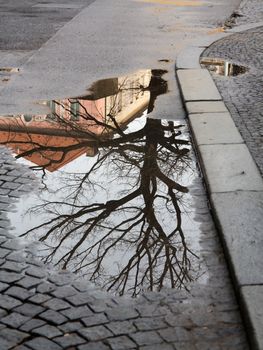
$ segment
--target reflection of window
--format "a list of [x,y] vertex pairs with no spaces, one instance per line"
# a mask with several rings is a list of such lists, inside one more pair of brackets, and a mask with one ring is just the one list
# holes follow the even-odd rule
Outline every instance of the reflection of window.
[[33,118],[31,115],[24,115],[24,121],[27,123],[31,122]]
[[71,101],[70,104],[70,120],[73,121],[78,121],[79,119],[79,105],[78,101]]
[[120,89],[120,92],[118,94],[118,111],[119,113],[122,109],[122,92]]

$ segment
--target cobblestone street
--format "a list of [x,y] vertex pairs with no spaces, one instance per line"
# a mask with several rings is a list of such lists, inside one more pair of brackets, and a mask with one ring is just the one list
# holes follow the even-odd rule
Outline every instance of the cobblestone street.
[[35,243],[29,244],[18,238],[12,236],[8,231],[10,224],[5,213],[15,208],[16,199],[24,195],[37,184],[32,173],[23,166],[16,163],[7,149],[1,147],[1,194],[0,201],[2,210],[1,215],[1,261],[0,274],[1,304],[0,349],[33,349],[37,350],[46,349],[94,349],[98,350],[103,349],[168,349],[247,349],[246,338],[222,251],[207,205],[206,196],[200,181],[193,190],[195,198],[198,204],[197,215],[201,223],[202,237],[202,254],[210,279],[204,284],[194,282],[190,292],[184,291],[169,290],[158,293],[150,292],[136,299],[125,297],[112,297],[97,289],[88,281],[80,281],[70,273],[56,271],[46,267],[34,257]]

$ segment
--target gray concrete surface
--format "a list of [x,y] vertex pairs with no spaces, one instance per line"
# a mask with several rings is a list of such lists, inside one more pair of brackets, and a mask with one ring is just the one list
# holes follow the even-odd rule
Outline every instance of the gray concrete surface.
[[[219,117],[215,124],[220,123],[223,109],[222,104],[216,106],[213,101],[209,102],[198,101],[187,103],[185,107],[189,114],[191,126],[197,146],[210,195],[213,211],[220,229],[229,263],[242,306],[244,319],[248,326],[252,349],[263,349],[262,332],[263,312],[262,303],[260,295],[262,287],[261,269],[262,265],[262,229],[263,225],[262,214],[262,143],[262,115],[260,111],[262,103],[261,89],[262,83],[262,50],[258,49],[262,46],[262,27],[256,27],[262,22],[262,4],[260,0],[242,1],[237,18],[232,18],[226,23],[237,26],[232,31],[239,34],[227,36],[232,30],[228,30],[224,38],[214,43],[204,51],[203,56],[208,57],[219,58],[248,67],[246,74],[233,77],[220,76],[211,74],[237,127],[242,136],[243,140],[240,144],[236,144],[236,132],[222,146],[219,135],[218,144],[202,145],[200,141],[204,136],[204,130],[201,126],[197,116],[205,117],[205,113],[211,112]],[[247,28],[253,28],[246,32],[237,33],[240,24],[240,30]],[[219,130],[228,129],[228,122],[220,126]],[[207,135],[207,139],[215,133],[217,129]],[[179,83],[181,70],[178,70]],[[188,69],[189,65],[187,65],[181,69]]]
[[198,101],[196,102],[186,102],[185,106],[188,114],[193,114],[212,113],[223,113],[228,112],[228,111],[225,105],[222,101]]
[[227,112],[223,113],[221,112],[219,113],[215,113],[189,114],[189,118],[190,124],[192,129],[196,130],[195,134],[196,136],[196,143],[198,146],[202,145],[223,144],[229,143],[231,140],[231,143],[242,143],[243,141],[229,113]]
[[[62,28],[49,40],[47,44],[41,47],[22,68],[19,74],[12,78],[1,93],[0,99],[2,114],[11,113],[40,112],[44,110],[34,101],[83,95],[93,82],[100,79],[122,75],[141,69],[156,68],[165,68],[173,74],[174,61],[177,54],[193,40],[200,36],[203,40],[211,36],[210,31],[225,19],[239,4],[239,0],[224,1],[211,3],[202,2],[195,6],[183,6],[183,3],[166,4],[129,0],[96,0]],[[173,111],[169,110],[170,115],[176,109],[177,115],[183,114],[181,102],[176,85],[170,88],[168,95],[159,98],[159,105],[164,112],[170,105],[165,102],[169,94],[174,102]],[[165,64],[158,61],[166,58],[169,62]],[[10,96],[14,97],[10,103]]]
[[177,72],[183,97],[185,102],[196,101],[216,101],[221,100],[221,96],[218,91],[213,82],[212,78],[207,70],[197,69],[179,69]]

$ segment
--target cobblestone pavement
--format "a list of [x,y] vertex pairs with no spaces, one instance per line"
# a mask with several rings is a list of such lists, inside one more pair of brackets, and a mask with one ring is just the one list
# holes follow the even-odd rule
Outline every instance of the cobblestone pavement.
[[232,286],[220,244],[210,215],[205,193],[201,184],[201,178],[193,191],[197,206],[197,218],[200,222],[202,233],[201,246],[202,254],[201,258],[207,269],[209,278],[206,282],[195,282],[189,293],[183,290],[169,290],[158,293],[149,292],[135,300],[124,297],[113,297],[95,288],[89,281],[79,280],[69,272],[62,272],[46,266],[34,257],[35,244],[24,241],[11,235],[7,212],[15,209],[15,201],[37,185],[34,175],[26,168],[14,160],[7,149],[0,147],[0,203],[1,209],[0,228],[0,349],[35,350],[57,350],[61,349],[96,350],[108,349],[117,350],[127,349],[160,350],[184,349],[213,350],[228,349],[243,350],[248,349],[246,338]]
[[[263,27],[260,27],[232,35],[216,42],[203,52],[203,57],[212,57],[221,58],[250,68],[245,74],[234,77],[228,77],[213,75],[216,84],[236,124],[262,174],[263,174],[263,160],[262,156],[263,152],[263,93],[262,87],[263,83]],[[263,20],[263,9],[261,0],[255,0],[251,1],[243,1],[238,12],[240,16],[235,19],[236,25],[247,24]]]

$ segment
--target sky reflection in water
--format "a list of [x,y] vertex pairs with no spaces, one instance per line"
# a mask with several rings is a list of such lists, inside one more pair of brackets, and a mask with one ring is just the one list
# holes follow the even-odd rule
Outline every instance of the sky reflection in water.
[[[161,78],[165,71],[143,70],[129,76],[99,81],[92,86],[90,96],[48,102],[51,112],[44,116],[25,116],[3,117],[0,122],[1,134],[1,143],[10,146],[18,157],[30,160],[31,168],[40,171],[41,190],[24,200],[18,206],[19,215],[9,215],[14,227],[29,231],[24,235],[43,241],[38,253],[46,263],[51,262],[58,265],[62,269],[68,269],[86,275],[93,281],[105,289],[121,295],[127,293],[135,296],[146,290],[159,290],[165,287],[174,288],[187,287],[192,280],[197,278],[200,272],[196,270],[197,257],[191,245],[186,238],[184,228],[192,225],[191,211],[186,208],[192,204],[187,186],[191,184],[197,175],[190,153],[189,143],[182,131],[184,127],[172,121],[147,118],[146,114],[152,111],[157,95],[167,92],[167,82]],[[22,211],[28,211],[23,219]]]

